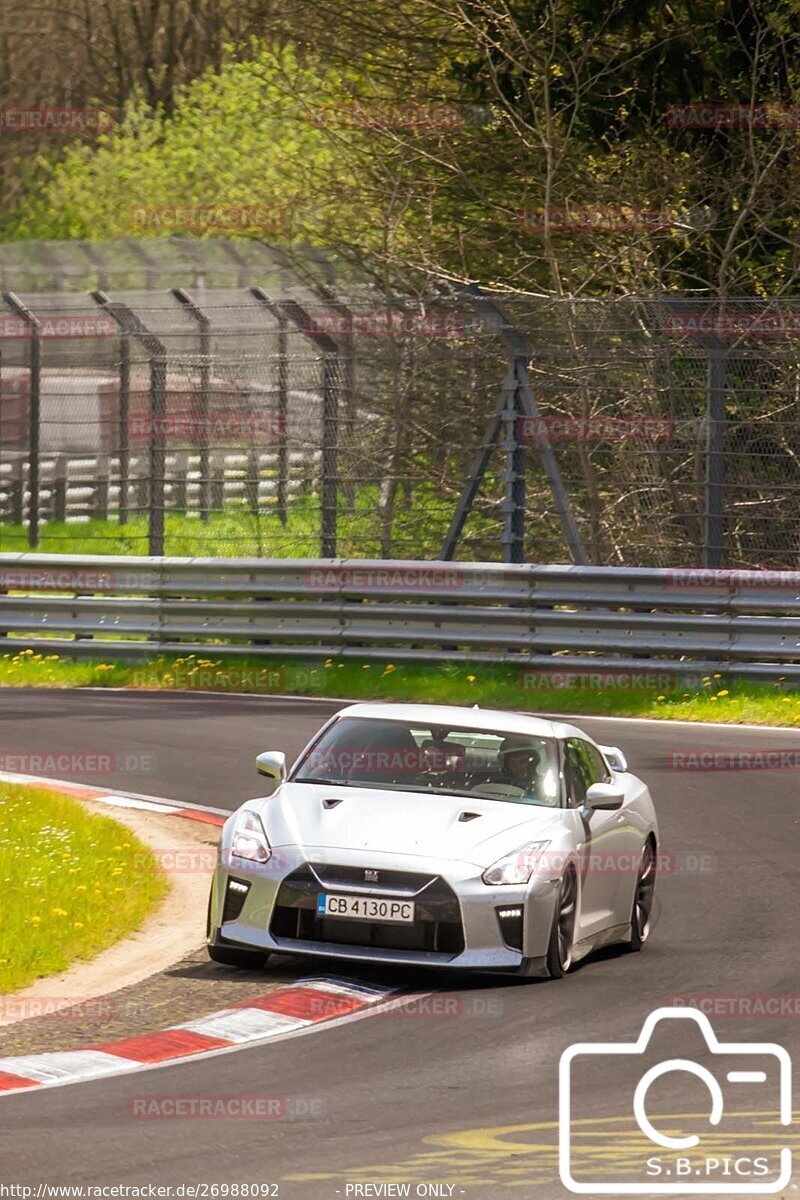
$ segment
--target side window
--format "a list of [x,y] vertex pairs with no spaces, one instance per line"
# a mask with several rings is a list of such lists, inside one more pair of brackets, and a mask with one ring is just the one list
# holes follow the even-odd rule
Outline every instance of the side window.
[[594,746],[582,739],[572,738],[565,742],[566,772],[569,802],[572,807],[579,807],[584,803],[587,788],[596,782],[606,782],[608,778],[608,770],[601,755]]

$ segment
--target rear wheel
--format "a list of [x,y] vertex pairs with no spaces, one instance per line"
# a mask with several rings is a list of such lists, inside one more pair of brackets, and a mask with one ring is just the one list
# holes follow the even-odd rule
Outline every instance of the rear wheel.
[[210,943],[207,947],[209,956],[211,960],[222,965],[237,967],[243,969],[258,970],[265,965],[269,957],[268,952],[255,951],[236,947],[218,946]]
[[636,952],[642,949],[650,933],[656,874],[657,858],[655,849],[649,840],[643,848],[633,901],[631,920],[631,939],[627,945],[630,952]]
[[577,877],[573,868],[568,867],[561,882],[546,960],[547,968],[552,979],[562,978],[570,968],[575,930],[578,891]]

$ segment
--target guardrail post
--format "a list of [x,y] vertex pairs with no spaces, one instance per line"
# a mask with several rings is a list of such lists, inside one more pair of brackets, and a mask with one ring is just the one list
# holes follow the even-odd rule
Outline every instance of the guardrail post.
[[96,303],[106,308],[122,332],[138,339],[150,356],[149,461],[149,492],[148,553],[152,556],[162,556],[164,551],[165,463],[165,426],[167,370],[167,353],[163,344],[125,304],[112,300],[106,292],[98,291],[90,294]]
[[199,397],[200,419],[199,460],[200,487],[199,502],[201,521],[208,522],[210,512],[210,443],[209,430],[210,426],[211,330],[210,318],[184,288],[173,288],[172,293],[179,302],[184,305],[198,326],[200,358],[199,371]]
[[[41,416],[40,407],[41,385],[41,363],[40,322],[14,292],[4,292],[5,301],[18,317],[26,323],[30,335],[29,358],[29,442],[28,451],[29,459],[28,488],[29,493],[28,522],[28,543],[31,548],[37,548],[39,541],[40,506],[40,434]],[[24,479],[23,475],[23,494],[21,503],[24,509]]]

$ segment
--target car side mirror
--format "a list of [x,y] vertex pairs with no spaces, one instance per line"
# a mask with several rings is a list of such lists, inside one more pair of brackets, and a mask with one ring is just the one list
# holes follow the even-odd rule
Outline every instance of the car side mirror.
[[628,768],[627,760],[623,752],[619,747],[611,746],[601,746],[599,747],[613,771],[620,772],[627,772]]
[[598,782],[591,785],[587,790],[583,807],[590,811],[601,810],[616,810],[622,807],[624,800],[624,792],[613,783]]
[[286,778],[286,755],[280,751],[265,751],[256,756],[256,768],[259,774],[269,777],[281,782]]

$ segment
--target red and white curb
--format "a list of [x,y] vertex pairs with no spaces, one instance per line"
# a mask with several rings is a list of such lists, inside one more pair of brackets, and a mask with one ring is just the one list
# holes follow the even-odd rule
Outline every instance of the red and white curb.
[[375,987],[345,980],[323,978],[302,980],[204,1017],[158,1031],[94,1045],[83,1049],[0,1058],[0,1094],[9,1095],[35,1088],[50,1087],[113,1075],[204,1055],[209,1052],[236,1048],[247,1043],[259,1043],[346,1017],[362,1014],[392,996],[395,989]]
[[188,806],[134,793],[121,793],[108,789],[55,780],[51,778],[4,771],[0,771],[0,782],[31,786],[80,799],[103,803],[113,807],[144,810],[164,815],[173,815],[221,827],[231,814],[211,808]]

